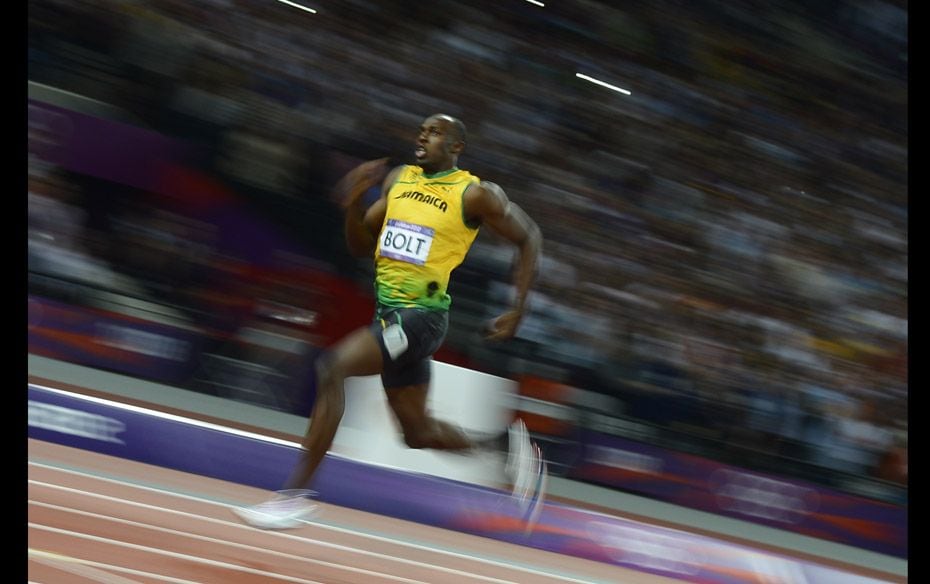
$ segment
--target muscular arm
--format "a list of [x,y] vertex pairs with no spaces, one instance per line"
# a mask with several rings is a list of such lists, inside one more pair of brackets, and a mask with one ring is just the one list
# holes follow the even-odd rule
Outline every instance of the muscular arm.
[[378,181],[384,172],[386,159],[379,159],[364,163],[346,175],[337,185],[337,195],[342,202],[345,212],[344,224],[346,240],[349,251],[354,257],[370,257],[374,250],[377,237],[383,222],[386,210],[386,200],[385,195],[399,174],[402,167],[397,167],[388,172],[382,183],[382,196],[366,210],[361,196]]
[[383,195],[366,210],[358,201],[347,207],[344,221],[346,240],[349,251],[354,257],[370,257],[375,249],[376,239],[382,223],[386,209],[386,201]]
[[513,283],[516,293],[512,309],[495,320],[488,338],[492,340],[502,340],[513,336],[525,311],[527,295],[535,279],[537,266],[542,247],[542,234],[536,223],[517,205],[508,199],[502,188],[495,183],[484,182],[470,187],[464,196],[464,210],[466,218],[479,222],[515,245],[519,252],[515,268]]

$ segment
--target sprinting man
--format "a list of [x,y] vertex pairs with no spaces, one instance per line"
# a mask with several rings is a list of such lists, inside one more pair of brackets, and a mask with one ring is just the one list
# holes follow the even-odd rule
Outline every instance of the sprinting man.
[[[446,336],[451,299],[448,288],[451,272],[461,264],[483,225],[514,244],[518,251],[513,282],[516,292],[512,308],[488,324],[487,340],[506,340],[515,334],[526,309],[527,294],[533,282],[542,244],[541,232],[535,222],[494,183],[484,182],[456,164],[465,147],[466,129],[461,120],[438,113],[423,120],[415,146],[416,165],[400,165],[388,171],[386,158],[366,162],[349,172],[335,187],[345,210],[345,231],[349,252],[358,257],[374,257],[376,309],[372,324],[354,331],[325,351],[316,364],[317,395],[298,461],[283,489],[267,502],[235,511],[244,521],[259,528],[274,529],[296,527],[316,509],[307,487],[332,443],[344,411],[344,382],[347,377],[380,374],[389,404],[400,425],[408,447],[461,451],[489,447],[492,442],[509,449],[506,469],[515,495],[526,508],[530,499],[540,503],[547,470],[538,447],[530,441],[525,425],[519,419],[497,438],[486,441],[471,440],[458,426],[433,418],[427,408],[432,358]],[[381,197],[366,210],[362,195],[383,179]]]

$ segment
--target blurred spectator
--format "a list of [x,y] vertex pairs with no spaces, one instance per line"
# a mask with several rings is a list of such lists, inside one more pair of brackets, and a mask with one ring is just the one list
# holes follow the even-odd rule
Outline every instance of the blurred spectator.
[[132,283],[112,270],[106,262],[92,253],[96,234],[87,226],[87,215],[80,201],[81,193],[75,185],[65,178],[63,172],[54,167],[34,165],[30,169],[28,185],[28,265],[31,272],[60,278],[110,290],[128,291],[135,288]]
[[876,474],[877,478],[903,485],[908,485],[908,461],[906,431],[895,435],[893,442],[889,449],[880,458]]

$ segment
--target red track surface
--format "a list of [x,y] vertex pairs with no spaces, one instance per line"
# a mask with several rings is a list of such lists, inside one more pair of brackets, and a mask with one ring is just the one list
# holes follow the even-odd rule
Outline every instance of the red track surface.
[[[256,503],[269,496],[265,490],[35,440],[29,440],[28,581],[35,584],[104,582],[111,583],[147,582],[250,583],[306,582],[367,584],[422,582],[444,584],[467,582],[656,584],[673,580],[600,563],[323,503],[321,516],[305,527],[281,532],[261,531],[242,524],[230,511],[230,507]],[[742,544],[892,582],[905,583],[908,578],[754,542],[733,540]],[[300,438],[123,397],[119,401],[294,441]],[[115,398],[106,392],[30,377],[30,381],[104,398]],[[662,525],[660,521],[604,508],[599,511]],[[692,529],[709,537],[732,538]],[[689,530],[684,525],[665,525],[670,528]]]
[[554,583],[600,582],[615,584],[656,584],[670,580],[599,563],[326,504],[317,520],[298,529],[277,532],[257,530],[238,522],[229,507],[255,503],[267,497],[267,491],[36,440],[29,440],[28,580],[40,584],[195,582],[231,584],[288,582],[338,584],[425,583]]

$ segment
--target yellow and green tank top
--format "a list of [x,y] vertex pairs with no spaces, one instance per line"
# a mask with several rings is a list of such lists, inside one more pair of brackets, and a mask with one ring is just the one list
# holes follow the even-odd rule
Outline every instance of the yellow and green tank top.
[[386,307],[417,307],[438,310],[448,310],[452,300],[447,290],[451,272],[461,264],[478,233],[477,225],[470,226],[466,224],[463,212],[463,193],[470,184],[479,182],[479,178],[466,171],[455,168],[427,176],[419,166],[408,165],[403,167],[398,177],[388,191],[386,213],[374,254],[375,264],[375,291],[379,304]]

